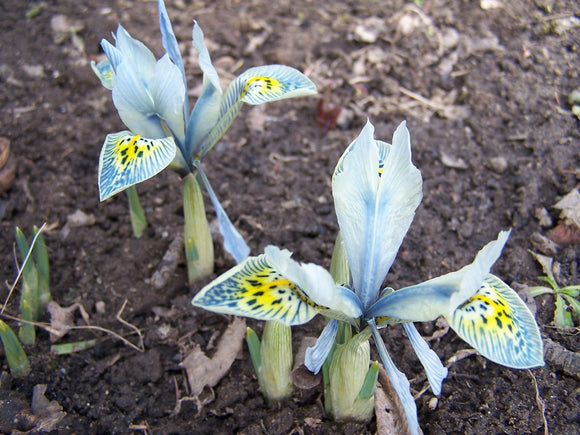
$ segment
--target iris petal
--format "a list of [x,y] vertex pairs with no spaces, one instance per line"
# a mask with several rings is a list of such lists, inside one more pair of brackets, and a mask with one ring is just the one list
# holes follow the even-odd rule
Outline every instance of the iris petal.
[[239,263],[245,259],[250,254],[250,249],[229,218],[218,199],[206,175],[199,162],[197,162],[196,165],[200,176],[216,212],[216,213],[221,234],[224,238],[224,248],[233,256],[237,263]]
[[398,370],[387,352],[386,347],[374,321],[372,319],[369,324],[380,358],[392,384],[400,399],[403,406],[410,432],[414,435],[418,433],[419,428],[416,405],[410,391],[410,386],[409,382],[403,373]]
[[203,86],[201,94],[195,104],[188,122],[186,139],[188,158],[193,159],[199,159],[203,156],[201,152],[202,141],[214,127],[220,115],[220,109],[222,94],[219,77],[211,61],[210,55],[204,41],[204,36],[201,28],[195,20],[192,35],[192,42],[194,47],[198,53],[199,64],[203,74]]
[[403,326],[411,343],[425,370],[432,390],[435,395],[439,395],[441,392],[441,387],[443,380],[447,377],[448,369],[443,366],[439,358],[420,335],[415,327],[412,323],[403,323]]
[[399,126],[393,137],[393,146],[373,139],[374,127],[368,121],[360,134],[347,149],[339,161],[332,179],[332,184],[336,213],[348,255],[354,288],[366,308],[377,298],[380,286],[392,263],[414,216],[415,210],[422,198],[422,181],[420,173],[411,161],[410,138],[404,123]]
[[509,236],[510,231],[501,231],[496,241],[490,242],[481,249],[472,263],[457,271],[408,287],[392,292],[380,298],[365,314],[370,317],[391,317],[400,319],[404,321],[429,321],[443,315],[451,315],[458,306],[474,295],[481,285],[487,274],[499,256]]
[[248,317],[260,320],[277,320],[287,325],[296,325],[305,323],[312,319],[318,312],[316,305],[309,300],[300,289],[279,271],[273,267],[265,253],[257,257],[250,257],[206,286],[194,297],[192,304],[211,311]]
[[289,98],[316,94],[316,86],[303,74],[294,68],[281,65],[267,65],[248,69],[233,81],[232,81],[222,98],[220,108],[218,120],[200,144],[195,146],[199,151],[199,158],[203,157],[219,140],[237,116],[243,104],[259,104]]
[[332,318],[327,324],[318,338],[314,346],[307,348],[305,355],[305,359],[304,364],[309,370],[315,374],[318,374],[330,352],[334,343],[338,329],[339,321]]
[[186,90],[187,82],[183,62],[177,41],[171,25],[171,23],[163,0],[159,0],[158,4],[160,27],[162,38],[162,44],[170,58],[180,71],[182,76],[184,95],[183,114],[184,120],[188,115],[188,104]]
[[169,137],[161,139],[147,139],[127,131],[107,135],[100,154],[98,179],[101,202],[130,186],[152,177],[167,167],[174,157],[177,149],[173,138]]
[[451,316],[447,316],[450,326],[456,331],[458,335],[490,360],[509,367],[522,369],[543,366],[543,344],[538,327],[533,316],[527,307],[514,290],[494,275],[488,274],[479,290],[467,301],[455,310]]

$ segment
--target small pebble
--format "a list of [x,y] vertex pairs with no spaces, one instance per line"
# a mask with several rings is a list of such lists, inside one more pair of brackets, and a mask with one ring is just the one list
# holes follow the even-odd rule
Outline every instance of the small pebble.
[[104,301],[99,301],[95,303],[95,309],[97,313],[101,314],[105,314],[106,310],[106,305]]
[[429,400],[428,405],[428,406],[431,411],[433,411],[437,408],[438,404],[438,399],[437,397],[433,397]]
[[502,173],[508,168],[508,164],[507,160],[503,157],[494,157],[490,159],[490,164],[492,169],[497,173]]
[[543,208],[537,208],[535,211],[535,216],[538,221],[540,226],[544,228],[547,228],[553,226],[553,221],[549,213],[546,208],[542,207]]

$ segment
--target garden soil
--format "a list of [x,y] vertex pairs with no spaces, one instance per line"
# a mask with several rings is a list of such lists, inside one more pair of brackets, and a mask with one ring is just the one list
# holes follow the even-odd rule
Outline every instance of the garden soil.
[[[204,160],[205,169],[222,204],[256,256],[271,244],[291,250],[297,260],[328,266],[338,229],[329,180],[340,155],[369,119],[376,125],[376,138],[389,142],[397,125],[405,119],[411,135],[413,160],[422,173],[424,198],[385,284],[398,289],[469,265],[479,249],[505,228],[513,231],[494,272],[525,297],[545,272],[533,254],[552,258],[554,275],[560,286],[578,284],[579,232],[574,222],[574,207],[554,207],[579,184],[580,125],[567,98],[580,84],[580,4],[571,0],[461,1],[227,1],[175,0],[166,3],[184,58],[192,102],[203,80],[190,42],[193,18],[202,26],[211,55],[224,84],[250,66],[279,63],[303,70],[317,85],[320,95],[243,108],[230,130]],[[0,432],[199,434],[368,434],[384,430],[375,416],[369,423],[334,423],[324,411],[322,388],[315,378],[308,388],[297,388],[288,402],[271,406],[263,399],[245,344],[222,379],[193,398],[182,362],[197,347],[211,357],[232,318],[191,307],[191,298],[208,282],[235,264],[224,251],[216,230],[216,274],[189,286],[183,257],[165,272],[165,283],[153,280],[169,247],[183,229],[181,183],[177,174],[166,171],[137,187],[150,225],[141,239],[133,237],[124,193],[99,203],[97,176],[100,148],[106,134],[124,129],[110,97],[91,70],[90,60],[103,58],[99,40],[110,37],[119,24],[162,56],[156,2],[121,0],[48,0],[40,2],[0,0],[0,135],[12,154],[0,173],[0,253],[1,301],[5,301],[18,272],[13,243],[16,225],[29,235],[33,225],[46,224],[44,234],[49,251],[52,299],[63,308],[71,307],[72,323],[78,327],[53,344],[46,326],[37,328],[37,344],[26,348],[33,372],[25,378],[10,378],[3,352],[0,356]],[[579,330],[555,327],[553,295],[530,298],[547,349],[545,366],[526,371],[506,368],[482,358],[440,321],[416,325],[450,371],[439,397],[433,396],[421,366],[400,325],[383,330],[384,341],[399,369],[409,376],[421,426],[425,434],[580,434]],[[317,336],[325,322],[318,318],[308,324],[293,328],[295,352],[304,338]],[[21,285],[16,286],[1,317],[16,330]],[[50,346],[76,341],[93,347],[57,356]],[[212,229],[217,227],[214,210],[205,198]],[[31,406],[34,387],[45,384],[46,392],[35,395],[36,406]],[[260,334],[264,324],[248,319],[247,324]]]

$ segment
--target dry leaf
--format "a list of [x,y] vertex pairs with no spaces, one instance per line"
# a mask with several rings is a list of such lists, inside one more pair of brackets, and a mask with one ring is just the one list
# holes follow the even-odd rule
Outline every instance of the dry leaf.
[[291,375],[293,384],[296,388],[306,390],[312,389],[320,384],[321,380],[320,374],[316,375],[309,371],[304,365],[305,353],[307,348],[313,346],[316,342],[316,337],[304,337],[297,352],[295,357],[293,370]]
[[532,251],[529,251],[530,253],[534,258],[542,267],[544,274],[549,277],[553,279],[554,279],[553,266],[554,268],[553,262],[554,264],[553,258],[540,254],[536,253]]
[[[375,391],[375,411],[377,426],[377,435],[406,435],[410,433],[404,409],[399,397],[392,385],[390,380],[384,368],[380,367],[377,387]],[[423,433],[419,427],[419,434]]]
[[548,238],[537,232],[534,232],[530,237],[530,241],[534,248],[539,251],[543,254],[549,256],[555,256],[557,252],[558,248],[553,238]]
[[233,321],[227,328],[220,339],[218,343],[216,352],[212,358],[208,358],[198,345],[187,356],[184,360],[181,365],[186,371],[191,392],[191,396],[196,397],[200,395],[205,386],[214,387],[225,375],[229,370],[235,359],[242,347],[246,332],[245,319],[235,316]]
[[49,432],[55,430],[57,423],[65,417],[66,413],[62,411],[62,407],[56,400],[50,401],[44,396],[47,388],[46,384],[39,384],[33,387],[33,392],[31,408],[33,414],[38,418],[35,424],[35,429],[42,432]]
[[575,188],[567,194],[559,201],[553,206],[561,211],[560,217],[565,220],[567,224],[574,223],[578,227],[580,227],[580,193],[577,188]]
[[89,317],[83,307],[78,303],[76,303],[68,307],[62,307],[57,303],[53,301],[50,301],[47,306],[47,311],[49,312],[51,319],[50,338],[53,343],[65,336],[71,328],[75,326],[74,319],[74,312],[78,309],[86,323],[88,324]]

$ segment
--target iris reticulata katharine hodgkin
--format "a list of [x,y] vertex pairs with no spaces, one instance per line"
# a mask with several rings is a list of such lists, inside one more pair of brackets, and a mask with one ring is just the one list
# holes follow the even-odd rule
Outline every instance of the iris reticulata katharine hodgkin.
[[543,347],[538,327],[532,314],[513,290],[489,271],[498,258],[509,236],[509,231],[500,232],[497,240],[491,241],[480,250],[472,263],[457,271],[411,286],[396,290],[381,287],[422,198],[422,180],[420,172],[411,161],[410,135],[404,122],[395,131],[392,145],[375,139],[373,125],[368,121],[360,134],[347,149],[339,161],[332,178],[332,187],[337,217],[350,269],[350,282],[336,284],[328,271],[314,264],[302,264],[291,259],[291,252],[272,246],[266,247],[264,254],[247,259],[203,288],[192,300],[193,305],[214,311],[265,320],[277,320],[289,325],[303,324],[319,313],[331,319],[315,345],[306,354],[305,365],[314,372],[319,372],[332,347],[340,321],[347,322],[369,337],[373,337],[383,364],[403,404],[411,433],[418,433],[416,407],[406,378],[393,364],[378,329],[392,323],[402,323],[419,359],[425,368],[433,392],[439,395],[447,370],[419,334],[412,322],[432,321],[443,315],[458,335],[492,361],[514,368],[529,368],[543,365]]
[[[112,91],[113,102],[128,130],[107,135],[100,154],[98,181],[101,201],[154,176],[167,167],[175,171],[184,179],[184,208],[201,205],[187,203],[187,192],[193,191],[200,198],[197,174],[205,187],[216,211],[225,249],[239,262],[248,257],[249,248],[231,222],[217,198],[201,165],[201,161],[223,135],[237,116],[244,103],[255,105],[283,99],[316,94],[316,87],[305,75],[293,68],[281,65],[267,65],[248,69],[232,81],[224,94],[221,88],[218,74],[211,61],[200,26],[194,21],[192,42],[199,55],[199,66],[203,73],[203,87],[200,95],[190,113],[185,69],[176,39],[163,0],[158,1],[161,36],[165,54],[158,60],[144,44],[133,38],[120,24],[114,37],[115,45],[104,39],[101,44],[107,58],[92,67],[104,86]],[[186,247],[188,255],[199,256],[204,253]],[[188,220],[186,211],[186,246]],[[213,269],[213,247],[212,260],[210,274]]]

